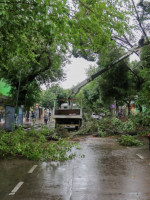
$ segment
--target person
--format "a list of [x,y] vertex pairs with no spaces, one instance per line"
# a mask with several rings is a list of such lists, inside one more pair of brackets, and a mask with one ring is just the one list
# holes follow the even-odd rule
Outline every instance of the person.
[[38,112],[34,111],[34,119],[37,120],[37,113]]
[[31,117],[33,120],[35,117],[35,115],[33,111],[32,110]]
[[49,112],[49,122],[51,117],[51,112]]
[[29,112],[26,112],[26,120],[28,123],[29,119]]
[[48,119],[48,115],[47,112],[45,112],[44,117],[44,124],[47,124]]

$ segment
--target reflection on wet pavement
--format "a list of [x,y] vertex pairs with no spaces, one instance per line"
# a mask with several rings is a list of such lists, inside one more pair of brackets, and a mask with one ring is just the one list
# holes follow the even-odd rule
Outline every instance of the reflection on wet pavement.
[[[4,181],[0,183],[0,199],[9,200],[76,200],[150,200],[150,192],[149,188],[150,178],[150,153],[146,146],[135,148],[129,148],[118,146],[116,139],[110,138],[100,138],[88,137],[86,140],[81,142],[82,150],[76,150],[77,156],[75,159],[63,162],[47,162],[39,163],[27,161],[1,161],[0,169],[2,173],[0,179]],[[15,195],[11,196],[8,195],[19,181],[23,181],[24,183],[21,188],[17,191]],[[34,172],[30,174],[26,173],[35,165],[38,165]],[[144,160],[140,159],[136,154],[140,154],[144,156]],[[83,153],[86,157],[82,157]]]

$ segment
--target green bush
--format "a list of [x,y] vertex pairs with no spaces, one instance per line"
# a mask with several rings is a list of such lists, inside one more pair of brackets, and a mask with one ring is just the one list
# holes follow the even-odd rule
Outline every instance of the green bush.
[[131,115],[129,116],[133,123],[137,126],[140,126],[138,125],[143,126],[150,126],[150,111],[148,110],[144,111],[146,112],[142,112],[137,115]]
[[135,131],[135,127],[134,123],[130,120],[127,121],[122,123],[122,128],[123,132],[130,132]]
[[[45,138],[45,131],[42,135],[42,130],[39,132],[33,129],[30,131],[26,131],[20,127],[15,131],[13,132],[4,132],[6,131],[1,132],[0,137],[0,158],[17,158],[15,157],[26,158],[32,160],[43,160],[41,161],[50,160],[63,160],[71,158],[74,155],[71,152],[72,147],[75,146],[75,143],[70,143],[66,140],[64,139],[60,139],[56,142],[48,142]],[[70,152],[70,156],[69,157],[68,152]]]
[[55,134],[55,129],[53,128],[49,128],[48,126],[42,125],[40,130],[39,131],[42,135],[49,136]]
[[61,138],[66,138],[70,136],[70,135],[69,131],[65,128],[61,126],[57,125],[56,129],[55,130],[55,136]]
[[102,119],[98,121],[98,126],[97,124],[98,128],[98,134],[101,135],[102,135],[102,137],[113,135],[115,134],[115,130],[112,125],[111,118],[112,117],[105,117],[107,118],[102,118]]
[[101,137],[106,137],[107,135],[107,133],[102,131],[103,130],[98,130],[98,136]]
[[139,122],[140,123],[145,126],[150,126],[150,111],[148,111],[150,110],[146,111],[143,113],[142,113],[138,116]]
[[115,127],[113,128],[117,130],[115,131],[121,132],[119,133],[130,132],[135,131],[135,123],[134,125],[133,121],[130,120],[123,122],[117,118],[113,118],[112,121],[112,125]]
[[88,134],[88,133],[92,134],[96,132],[97,133],[101,136],[104,135],[112,136],[120,133],[131,132],[135,131],[136,129],[136,127],[132,120],[128,119],[130,120],[124,122],[115,117],[106,117],[99,120],[89,121],[84,123],[84,124],[80,129],[78,132],[78,134],[85,135],[83,134]]
[[112,125],[114,126],[118,126],[118,127],[122,126],[122,121],[115,117],[113,117],[112,120]]
[[150,134],[150,130],[146,130],[146,129],[142,131],[141,131],[136,135],[138,136],[148,136]]
[[85,135],[90,133],[91,134],[98,131],[98,122],[96,121],[87,121],[89,122],[85,122],[79,130],[78,133],[80,135]]
[[126,146],[139,146],[143,144],[139,141],[140,140],[135,139],[135,137],[128,135],[123,135],[118,139],[118,143],[121,145]]

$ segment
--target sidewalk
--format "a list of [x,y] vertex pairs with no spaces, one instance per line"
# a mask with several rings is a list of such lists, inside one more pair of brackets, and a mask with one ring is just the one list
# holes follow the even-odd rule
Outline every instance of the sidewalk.
[[26,120],[24,117],[23,121],[23,125],[35,125],[33,124],[38,125],[44,124],[44,120],[42,119],[31,120],[33,119]]
[[[23,125],[21,125],[25,128],[28,128],[32,126],[39,127],[41,127],[41,125],[44,125],[44,119],[38,119],[34,121],[31,119],[28,121],[24,118],[23,121]],[[51,121],[48,121],[47,126],[49,127],[53,127],[54,126],[54,122],[52,118]],[[5,127],[5,122],[3,119],[0,123],[0,129],[4,129]]]

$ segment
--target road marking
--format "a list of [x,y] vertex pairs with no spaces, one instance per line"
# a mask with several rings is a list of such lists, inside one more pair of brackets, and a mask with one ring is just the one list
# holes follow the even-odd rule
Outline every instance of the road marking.
[[38,165],[34,165],[28,172],[28,173],[32,173]]
[[9,192],[9,195],[13,195],[17,192],[24,182],[19,182],[11,192],[10,194]]
[[138,154],[136,154],[140,159],[144,159],[144,157],[142,155]]

